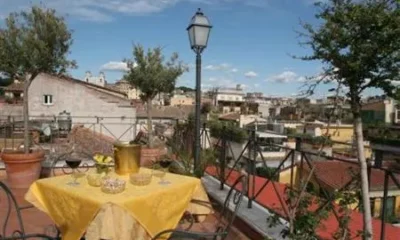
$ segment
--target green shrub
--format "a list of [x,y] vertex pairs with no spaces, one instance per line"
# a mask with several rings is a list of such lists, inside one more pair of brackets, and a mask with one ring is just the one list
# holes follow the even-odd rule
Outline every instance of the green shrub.
[[236,142],[240,143],[244,142],[247,138],[248,136],[246,130],[241,128],[236,125],[232,123],[219,121],[213,120],[215,121],[209,121],[208,125],[210,130],[210,134],[211,136],[216,138],[220,138],[224,135],[227,139],[227,140]]

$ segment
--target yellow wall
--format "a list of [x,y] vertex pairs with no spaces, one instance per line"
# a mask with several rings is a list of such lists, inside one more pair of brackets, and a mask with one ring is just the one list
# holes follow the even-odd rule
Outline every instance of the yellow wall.
[[[381,215],[382,209],[381,210],[382,204],[382,199],[384,198],[375,198],[374,204],[375,204],[373,213],[373,217],[379,217]],[[395,213],[396,217],[400,217],[400,196],[396,196],[395,205]]]
[[[328,133],[333,141],[348,142],[353,140],[353,133],[354,135],[353,127],[351,126],[338,126],[332,125],[329,129]],[[327,129],[326,127],[322,127],[321,130],[322,134],[326,134]]]
[[[333,141],[344,142],[351,142],[353,139],[354,130],[353,132],[353,126],[338,126],[332,125],[329,130],[328,133]],[[353,152],[352,146],[340,144],[334,144],[333,147],[334,151],[337,150],[336,152],[340,152],[342,149],[345,153],[346,152],[348,151]],[[367,158],[371,158],[372,154],[372,150],[368,147],[365,147],[365,157]],[[320,129],[323,134],[327,133],[326,132],[328,128],[324,127]]]
[[[286,184],[290,184],[291,172],[290,168],[287,168],[289,169],[280,172],[279,175],[279,182],[282,183]],[[295,186],[297,186],[297,167],[296,165],[293,169],[294,172],[293,173]]]
[[[292,169],[288,168],[287,169],[280,172],[279,178],[279,182],[282,183],[286,184],[290,184],[291,174],[291,170]],[[294,182],[294,186],[297,188],[299,186],[300,182],[300,174],[298,171],[298,169],[296,165],[293,169]],[[318,183],[315,178],[312,178],[310,181],[311,185],[312,183],[316,192],[320,191],[319,190],[319,186]],[[304,170],[302,174],[303,179],[307,178],[308,174],[308,172]]]
[[170,101],[171,106],[188,105],[193,105],[194,103],[194,99],[189,97],[172,97]]

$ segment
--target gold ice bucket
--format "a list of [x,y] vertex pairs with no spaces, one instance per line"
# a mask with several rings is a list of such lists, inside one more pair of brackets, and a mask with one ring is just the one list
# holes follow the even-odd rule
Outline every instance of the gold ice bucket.
[[141,151],[141,145],[135,144],[131,144],[128,142],[115,142],[114,146],[115,172],[119,175],[124,175],[132,173],[136,173],[139,172],[140,165]]

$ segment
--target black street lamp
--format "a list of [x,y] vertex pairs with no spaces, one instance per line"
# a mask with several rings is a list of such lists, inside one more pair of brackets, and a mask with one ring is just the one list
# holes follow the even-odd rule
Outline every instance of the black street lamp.
[[200,144],[200,121],[201,115],[200,111],[201,103],[201,54],[207,46],[210,31],[212,27],[208,19],[199,8],[195,15],[193,16],[189,25],[187,29],[189,36],[190,44],[191,48],[196,54],[196,96],[195,119],[195,134],[194,157],[194,172],[197,176],[199,174],[200,152],[201,147]]

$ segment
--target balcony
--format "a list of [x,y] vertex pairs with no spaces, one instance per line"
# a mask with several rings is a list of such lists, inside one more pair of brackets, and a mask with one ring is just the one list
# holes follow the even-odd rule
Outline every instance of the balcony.
[[[217,202],[222,204],[232,183],[236,177],[243,173],[248,175],[248,186],[246,195],[238,211],[234,226],[227,239],[282,239],[282,233],[289,225],[289,211],[287,189],[298,190],[302,185],[302,180],[309,176],[313,179],[307,189],[308,194],[328,204],[332,204],[335,209],[339,207],[330,194],[331,191],[343,189],[350,185],[359,187],[359,180],[356,163],[336,156],[325,156],[317,152],[311,152],[303,149],[300,144],[296,148],[270,143],[260,145],[257,138],[253,138],[251,133],[239,151],[231,151],[231,143],[226,138],[214,139],[208,135],[207,131],[202,131],[203,146],[217,154],[217,160],[206,167],[202,182],[210,198]],[[382,239],[396,240],[400,234],[400,228],[395,226],[395,220],[400,214],[397,204],[400,200],[396,194],[400,189],[400,173],[392,169],[368,165],[371,199],[374,203],[373,216],[374,239]],[[118,140],[117,134],[105,135],[106,131],[101,131],[100,123],[95,123],[95,127],[85,127],[84,134],[77,135],[82,143],[90,142],[91,151],[109,152],[113,141]],[[36,209],[29,209],[23,215],[27,231],[41,231],[53,223],[49,218]],[[315,231],[321,239],[330,239],[339,227],[338,216],[334,209],[321,223]],[[350,219],[349,232],[354,239],[361,239],[356,232],[362,229],[362,213],[359,206],[353,206],[349,214]],[[268,161],[264,161],[265,148],[276,150],[285,154],[273,167]],[[47,149],[61,144],[66,138],[56,134],[46,141],[38,143]],[[26,189],[18,189],[13,191],[21,203]],[[269,170],[266,175],[261,176],[257,174],[256,167],[267,167]],[[270,218],[278,217],[279,224],[271,226]],[[260,165],[255,166],[253,156],[257,156]],[[0,179],[5,179],[5,173],[0,168]],[[346,173],[349,169],[353,169],[354,176]],[[72,124],[72,129],[75,129],[82,124],[76,124]],[[231,162],[226,162],[228,155],[232,158]],[[10,148],[11,140],[7,138],[7,144]],[[10,225],[9,230],[15,229],[15,225]],[[13,147],[18,146],[15,137]],[[173,136],[185,137],[181,133]],[[60,169],[64,166],[59,166],[58,172],[63,173]],[[15,224],[16,219],[14,215],[12,220]],[[6,135],[0,131],[0,137]],[[187,142],[181,138],[180,143]],[[396,201],[389,200],[395,197]]]

